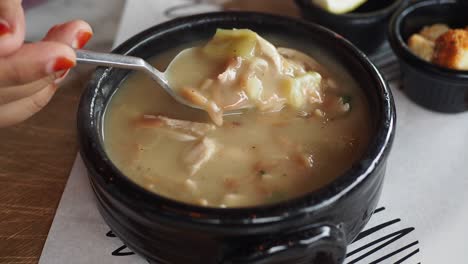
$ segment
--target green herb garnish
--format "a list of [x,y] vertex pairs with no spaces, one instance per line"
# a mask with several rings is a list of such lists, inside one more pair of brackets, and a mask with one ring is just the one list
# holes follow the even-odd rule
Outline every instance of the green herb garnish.
[[343,95],[345,96],[341,96],[341,100],[343,104],[350,103],[351,103],[352,97],[349,95]]

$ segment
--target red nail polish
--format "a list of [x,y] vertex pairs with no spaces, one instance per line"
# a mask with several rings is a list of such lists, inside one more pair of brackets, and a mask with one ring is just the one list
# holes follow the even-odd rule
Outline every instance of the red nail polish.
[[75,63],[69,59],[64,57],[60,57],[56,59],[52,68],[53,71],[56,72],[60,71],[67,70],[75,66]]
[[69,71],[70,70],[66,70],[64,71],[60,74],[59,74],[57,79],[60,79],[64,77]]
[[56,78],[54,82],[56,84],[58,84],[65,78],[66,74],[67,74],[71,71],[69,70],[64,70],[66,71],[58,72],[56,74]]
[[93,35],[91,32],[85,31],[79,31],[76,37],[75,47],[80,49],[84,47],[89,40],[90,40]]
[[11,32],[11,30],[7,22],[3,21],[0,21],[0,36],[5,35],[3,34],[7,34]]

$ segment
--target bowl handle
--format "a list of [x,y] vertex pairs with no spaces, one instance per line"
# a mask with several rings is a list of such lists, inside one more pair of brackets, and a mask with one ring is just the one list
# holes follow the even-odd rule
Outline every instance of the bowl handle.
[[234,253],[226,260],[222,263],[237,264],[250,264],[283,263],[308,264],[312,263],[341,264],[344,260],[346,253],[346,248],[347,244],[344,233],[342,230],[334,225],[326,224],[308,226],[297,231],[278,235],[271,239],[243,247]]

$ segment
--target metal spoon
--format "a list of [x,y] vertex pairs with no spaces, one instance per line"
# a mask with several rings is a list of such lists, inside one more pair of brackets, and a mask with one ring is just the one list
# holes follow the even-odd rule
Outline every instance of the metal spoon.
[[[83,63],[101,66],[113,67],[127,69],[143,71],[159,84],[159,86],[178,102],[187,106],[205,111],[202,107],[194,104],[186,100],[170,87],[170,85],[165,73],[158,70],[141,58],[109,53],[104,53],[85,50],[75,50],[76,54],[76,59],[78,63]],[[240,114],[242,110],[233,110],[225,111],[224,115]],[[181,52],[173,59],[171,63],[184,53],[189,51],[191,49],[186,49]]]

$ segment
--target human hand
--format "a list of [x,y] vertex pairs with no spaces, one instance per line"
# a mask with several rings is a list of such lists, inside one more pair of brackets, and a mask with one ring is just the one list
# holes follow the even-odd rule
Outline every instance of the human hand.
[[79,20],[72,21],[52,27],[42,41],[29,44],[24,44],[25,30],[24,12],[21,5],[21,0],[0,0],[0,128],[16,124],[27,119],[44,107],[52,97],[57,89],[57,85],[64,79],[70,68],[74,67],[76,63],[74,48],[82,48],[92,36],[92,29],[86,22]]

